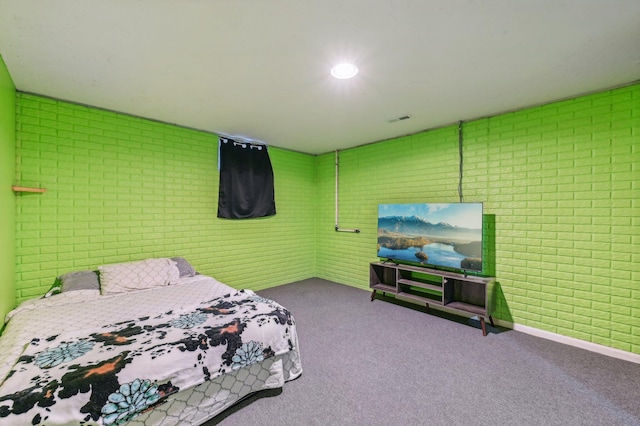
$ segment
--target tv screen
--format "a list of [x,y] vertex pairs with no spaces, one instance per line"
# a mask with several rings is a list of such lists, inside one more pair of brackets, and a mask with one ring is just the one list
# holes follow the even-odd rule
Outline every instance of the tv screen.
[[387,259],[421,264],[427,266],[439,267],[482,272],[482,241],[483,203],[420,203],[418,204],[380,204],[378,215],[378,257]]

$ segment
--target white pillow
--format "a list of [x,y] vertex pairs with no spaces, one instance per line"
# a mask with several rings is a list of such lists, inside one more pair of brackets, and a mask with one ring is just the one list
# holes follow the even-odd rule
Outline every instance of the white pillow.
[[165,258],[153,258],[140,261],[122,263],[105,265],[99,267],[101,288],[102,294],[120,293],[129,291],[169,285],[179,279],[179,271],[175,263],[171,259]]

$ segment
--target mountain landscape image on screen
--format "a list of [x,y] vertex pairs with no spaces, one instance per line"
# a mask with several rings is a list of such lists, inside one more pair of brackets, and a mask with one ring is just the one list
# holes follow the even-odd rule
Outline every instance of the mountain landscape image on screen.
[[[378,257],[389,259],[442,267],[476,271],[482,271],[482,203],[456,203],[431,205],[427,204],[391,205],[380,205],[378,221]],[[398,213],[414,213],[410,215],[396,214]]]

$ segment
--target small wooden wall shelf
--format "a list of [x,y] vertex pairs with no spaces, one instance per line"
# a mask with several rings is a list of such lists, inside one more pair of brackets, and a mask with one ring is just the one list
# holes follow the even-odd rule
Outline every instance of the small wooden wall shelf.
[[15,192],[20,192],[39,193],[43,193],[47,191],[45,188],[26,187],[22,186],[14,186],[16,185],[12,186],[12,190]]

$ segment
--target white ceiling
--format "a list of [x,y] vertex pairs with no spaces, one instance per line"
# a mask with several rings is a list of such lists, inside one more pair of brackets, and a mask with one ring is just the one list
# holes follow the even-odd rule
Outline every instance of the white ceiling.
[[[208,131],[260,141],[270,145],[312,154],[326,153],[428,129],[627,84],[640,79],[640,0],[160,0],[0,0],[0,51],[18,90]],[[336,80],[328,74],[332,64],[349,60],[355,63],[361,71],[353,80]],[[389,123],[391,119],[407,114],[411,119]]]

